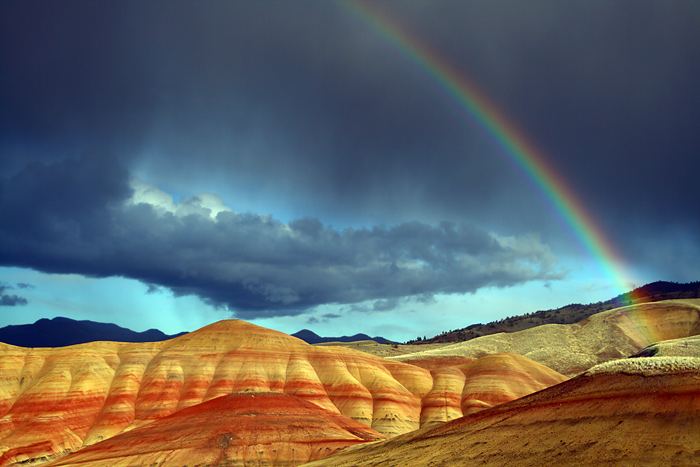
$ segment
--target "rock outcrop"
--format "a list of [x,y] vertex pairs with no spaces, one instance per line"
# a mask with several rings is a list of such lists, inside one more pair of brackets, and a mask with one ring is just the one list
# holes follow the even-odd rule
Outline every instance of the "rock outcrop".
[[308,464],[309,467],[390,466],[441,466],[466,465],[499,466],[507,465],[530,466],[556,465],[561,466],[595,465],[600,466],[632,466],[649,465],[698,466],[700,460],[700,359],[652,357],[620,360],[603,364],[571,380],[517,400],[436,427],[423,429],[382,442],[351,448],[325,459]]
[[[141,344],[98,342],[59,348],[26,348],[0,345],[0,467],[14,463],[53,459],[129,431],[144,427],[184,410],[229,394],[268,392],[286,394],[361,423],[386,436],[393,436],[415,430],[421,426],[450,420],[481,407],[487,407],[567,379],[522,357],[495,356],[454,369],[428,369],[406,363],[388,360],[343,347],[311,346],[294,337],[237,320],[226,320],[169,341]],[[500,365],[487,370],[491,363]],[[478,380],[488,385],[480,388]]]

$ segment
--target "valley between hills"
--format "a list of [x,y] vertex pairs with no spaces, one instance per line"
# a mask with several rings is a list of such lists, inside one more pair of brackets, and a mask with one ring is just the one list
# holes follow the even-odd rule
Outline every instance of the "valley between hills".
[[310,345],[294,337],[238,320],[225,320],[165,341],[137,343],[93,342],[57,348],[29,348],[0,344],[0,466],[208,466],[503,465],[700,465],[700,299],[682,298],[634,304],[606,310],[571,324],[547,324],[514,332],[485,335],[464,342],[407,346],[366,342]]

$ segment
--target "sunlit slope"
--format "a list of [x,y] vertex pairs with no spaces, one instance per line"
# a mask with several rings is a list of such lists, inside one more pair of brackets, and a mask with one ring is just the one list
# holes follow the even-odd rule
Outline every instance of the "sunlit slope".
[[229,320],[216,323],[189,334],[164,342],[141,344],[99,342],[60,348],[31,349],[0,345],[0,466],[63,454],[154,422],[186,408],[226,395],[244,392],[271,392],[287,394],[357,421],[389,437],[417,429],[420,425],[449,420],[462,415],[462,399],[470,398],[469,411],[478,406],[486,407],[555,383],[566,378],[525,359],[512,359],[513,364],[530,370],[513,369],[528,375],[514,384],[523,386],[513,391],[512,371],[494,368],[487,387],[477,390],[478,373],[457,368],[454,378],[413,365],[384,359],[347,348],[311,346],[294,337],[237,320]]
[[439,348],[391,358],[400,361],[407,361],[434,356],[460,356],[476,358],[495,353],[506,352],[522,355],[566,375],[573,376],[599,363],[633,355],[653,343],[670,339],[683,338],[700,334],[700,299],[688,300],[673,300],[635,305],[616,309],[593,315],[576,324],[564,325],[550,324],[518,332],[494,334]]
[[700,464],[700,359],[653,357],[621,360],[607,363],[571,380],[517,400],[438,426],[399,436],[386,441],[352,448],[308,465],[318,467],[383,466],[420,466],[445,467],[457,465],[504,466],[578,466],[585,465],[608,466],[696,466]]
[[430,361],[417,361],[412,363],[429,367],[434,383],[430,392],[424,396],[422,402],[421,427],[473,413],[521,397],[567,380],[564,376],[527,358],[514,354],[501,353],[483,357],[460,365],[451,366],[445,362],[440,366]]
[[290,395],[268,392],[264,393],[241,393],[220,397],[182,410],[142,427],[115,436],[62,458],[49,465],[68,467],[124,467],[140,465],[156,465],[160,467],[177,467],[198,465],[231,467],[248,465],[293,466],[324,457],[348,446],[386,438],[361,423]]
[[700,334],[688,337],[668,340],[655,343],[647,347],[636,355],[649,357],[656,356],[683,357],[695,357],[700,358]]

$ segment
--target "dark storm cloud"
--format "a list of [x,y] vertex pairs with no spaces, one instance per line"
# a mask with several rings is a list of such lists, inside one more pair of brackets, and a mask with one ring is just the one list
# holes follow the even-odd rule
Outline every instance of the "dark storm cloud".
[[313,317],[308,318],[306,322],[309,324],[316,324],[320,322],[327,323],[331,320],[334,319],[341,318],[342,316],[343,315],[332,313],[326,313],[321,316],[321,319],[311,316]]
[[[409,218],[420,204],[429,205],[433,197],[453,204],[451,193],[457,189],[473,200],[468,210],[489,199],[503,182],[481,183],[484,169],[494,175],[497,169],[487,155],[471,162],[465,153],[481,148],[437,94],[420,89],[430,83],[399,54],[346,9],[331,2],[307,2],[305,7],[280,1],[273,6],[248,2],[195,4],[186,2],[166,3],[105,2],[90,4],[68,2],[60,4],[31,2],[24,6],[3,4],[3,61],[12,72],[2,74],[2,99],[6,162],[31,154],[35,159],[48,153],[71,157],[89,143],[109,147],[125,156],[132,167],[155,166],[166,183],[183,176],[211,180],[211,168],[215,166],[223,178],[262,189],[273,186],[279,197],[297,199],[300,203],[332,213],[337,203],[346,203],[348,213],[357,216],[367,212],[382,220],[389,208]],[[475,164],[482,167],[480,175],[470,168]]]
[[25,298],[20,296],[14,295],[2,294],[0,297],[0,306],[12,306],[10,307],[16,306],[27,305],[29,301]]
[[0,265],[32,268],[49,273],[74,273],[95,277],[121,276],[137,279],[149,285],[168,288],[178,295],[196,295],[214,305],[225,306],[242,318],[296,314],[317,305],[375,300],[374,311],[393,308],[399,298],[418,297],[440,293],[468,293],[487,286],[505,287],[530,281],[562,278],[550,249],[534,236],[502,238],[466,224],[444,222],[437,226],[418,222],[405,223],[390,227],[336,230],[311,217],[284,224],[268,216],[221,211],[214,221],[208,213],[179,216],[148,204],[127,202],[132,194],[126,171],[110,157],[62,161],[54,164],[33,163],[12,177],[0,180],[0,215],[4,221],[0,230]]
[[[541,232],[547,244],[572,252],[571,239],[533,187],[451,98],[393,45],[340,3],[322,1],[292,2],[25,2],[0,2],[0,171],[13,175],[29,160],[62,159],[92,145],[114,149],[133,173],[145,173],[158,186],[229,186],[229,204],[239,197],[270,200],[259,212],[280,210],[344,225],[402,224],[416,219],[434,226],[444,219],[489,227],[498,232]],[[663,270],[665,280],[696,280],[686,276],[699,259],[700,218],[694,214],[700,189],[694,178],[700,169],[700,105],[700,15],[694,2],[565,1],[396,1],[371,2],[479,86],[537,145],[625,256],[646,268]],[[326,227],[297,224],[304,236]]]
[[[11,294],[6,294],[4,291],[15,288],[7,283],[0,282],[0,306],[10,306],[27,305],[29,301],[25,298],[17,295]],[[17,284],[17,287],[22,288],[26,288],[22,286],[27,284]]]

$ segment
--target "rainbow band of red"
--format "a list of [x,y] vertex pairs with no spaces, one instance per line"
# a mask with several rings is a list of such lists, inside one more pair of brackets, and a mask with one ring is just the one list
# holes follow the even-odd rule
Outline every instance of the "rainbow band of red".
[[478,87],[433,50],[386,15],[366,2],[345,0],[339,3],[345,8],[395,46],[398,51],[412,62],[443,90],[449,99],[456,102],[469,120],[474,121],[526,176],[544,196],[584,248],[591,254],[609,283],[623,293],[630,291],[633,287],[624,270],[621,257],[580,200],[537,148],[486,96]]

